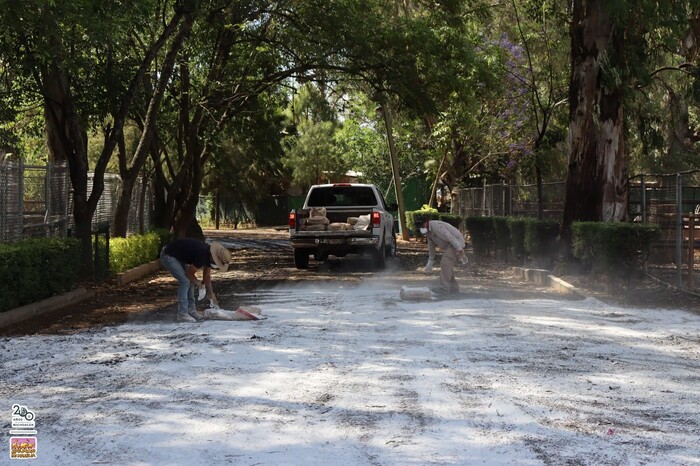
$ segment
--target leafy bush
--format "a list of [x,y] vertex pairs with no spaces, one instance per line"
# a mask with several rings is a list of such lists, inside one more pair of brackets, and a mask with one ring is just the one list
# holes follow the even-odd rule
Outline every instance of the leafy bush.
[[50,297],[70,290],[77,279],[80,267],[80,242],[74,238],[42,238],[25,240],[7,244],[0,244],[0,294],[3,298],[0,302],[0,312],[5,311]]
[[556,257],[558,250],[559,222],[552,220],[545,220],[529,219],[525,225],[525,229],[524,242],[525,250],[531,260],[538,266],[548,267],[552,265]]
[[573,222],[572,227],[573,251],[574,257],[578,258],[589,268],[599,269],[609,274],[621,273],[626,276],[642,268],[648,257],[652,243],[661,237],[661,229],[656,225],[649,225],[615,222]]
[[512,251],[514,256],[517,260],[522,262],[526,259],[527,255],[525,247],[525,233],[527,222],[528,224],[529,219],[524,217],[507,217],[507,223],[510,235],[511,245]]
[[458,229],[460,229],[462,222],[462,217],[456,214],[442,213],[438,213],[438,220],[448,223]]
[[495,247],[497,251],[502,251],[504,259],[507,259],[511,244],[511,236],[508,224],[508,219],[505,217],[492,217],[494,226],[495,240]]
[[423,205],[420,210],[412,211],[408,211],[405,213],[407,225],[407,228],[414,233],[414,236],[418,237],[422,236],[419,231],[420,225],[426,220],[438,220],[440,215],[436,209],[431,208],[427,205]]
[[474,252],[477,257],[486,257],[493,248],[495,241],[495,229],[493,219],[493,217],[467,217],[465,220],[465,225],[470,235]]
[[151,231],[159,236],[159,242],[158,255],[162,248],[167,244],[175,239],[174,233],[166,229],[162,228],[158,228]]
[[110,241],[110,273],[117,274],[157,259],[161,248],[162,237],[157,232],[150,232],[143,235],[135,235],[125,238],[112,238]]

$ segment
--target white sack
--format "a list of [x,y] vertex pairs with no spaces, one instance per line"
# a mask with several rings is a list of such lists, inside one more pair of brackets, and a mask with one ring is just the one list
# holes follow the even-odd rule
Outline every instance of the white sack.
[[414,300],[412,301],[421,300],[432,300],[432,295],[429,288],[425,287],[413,287],[401,286],[400,297],[403,300]]

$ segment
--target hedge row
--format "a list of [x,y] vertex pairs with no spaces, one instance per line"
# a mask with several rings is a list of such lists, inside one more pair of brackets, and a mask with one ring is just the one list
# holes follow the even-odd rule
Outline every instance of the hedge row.
[[[73,238],[40,238],[0,244],[0,312],[2,312],[70,291],[74,287],[79,275],[81,251],[79,239]],[[136,235],[126,238],[111,238],[109,248],[109,261],[111,274],[116,274],[157,259],[161,248],[172,239],[172,234],[165,230],[157,230],[143,235]],[[106,254],[106,244],[104,238],[100,238],[100,254]]]
[[[488,257],[493,250],[507,260],[513,260],[518,263],[529,262],[537,266],[551,267],[559,254],[559,223],[555,221],[520,217],[467,217],[464,223],[470,235],[473,249],[476,257]],[[661,237],[659,226],[617,222],[573,222],[572,227],[573,256],[581,261],[585,268],[607,273],[629,273],[642,267],[648,257],[652,243]]]
[[114,238],[110,239],[110,254],[109,252],[110,273],[114,275],[157,259],[161,249],[168,242],[172,239],[172,234],[165,230],[156,230],[142,235],[133,235],[126,238]]
[[80,242],[74,238],[42,238],[40,239],[31,239],[0,245],[0,312],[5,311],[69,291],[73,287],[78,275],[80,267]]
[[578,258],[588,270],[594,270],[610,274],[620,274],[624,276],[640,269],[646,261],[649,255],[652,243],[661,237],[661,231],[659,225],[649,225],[614,222],[575,222],[572,226],[573,248],[574,257]]
[[437,210],[424,205],[421,210],[411,211],[407,211],[405,214],[408,230],[412,232],[417,238],[422,236],[419,231],[420,226],[427,220],[438,220],[443,221],[452,225],[459,229],[462,224],[462,217],[456,214],[438,212]]
[[555,257],[557,246],[557,239],[559,227],[556,221],[517,217],[467,217],[465,221],[465,225],[470,235],[473,249],[476,257],[487,257],[493,252],[501,255],[507,261],[512,253],[514,259],[520,262],[528,259],[542,266],[549,265]]

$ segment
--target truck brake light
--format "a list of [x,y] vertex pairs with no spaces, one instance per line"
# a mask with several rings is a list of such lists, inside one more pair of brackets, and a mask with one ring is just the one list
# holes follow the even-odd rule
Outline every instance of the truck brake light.
[[332,185],[335,187],[347,187],[351,186],[351,183],[336,183]]
[[372,222],[374,227],[379,227],[381,223],[381,217],[380,212],[374,211],[372,214]]
[[289,228],[291,229],[295,229],[296,227],[296,215],[294,212],[290,212],[289,217]]

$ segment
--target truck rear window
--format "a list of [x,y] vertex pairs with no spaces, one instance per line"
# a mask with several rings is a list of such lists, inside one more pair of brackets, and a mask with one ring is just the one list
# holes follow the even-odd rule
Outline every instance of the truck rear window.
[[332,186],[330,187],[318,187],[311,190],[307,203],[308,207],[357,206],[374,206],[378,204],[375,194],[371,187],[351,186]]

